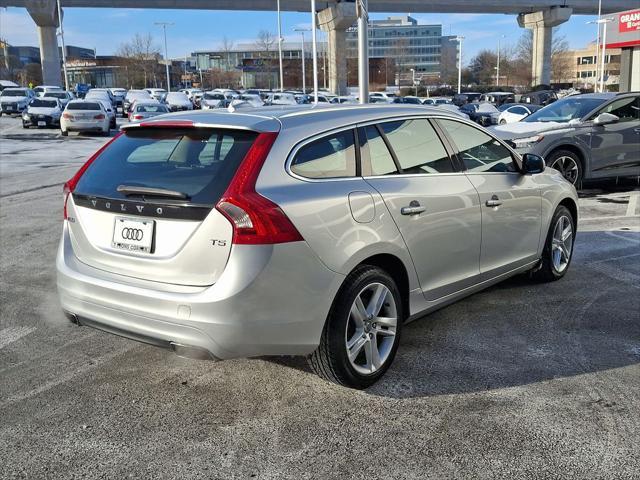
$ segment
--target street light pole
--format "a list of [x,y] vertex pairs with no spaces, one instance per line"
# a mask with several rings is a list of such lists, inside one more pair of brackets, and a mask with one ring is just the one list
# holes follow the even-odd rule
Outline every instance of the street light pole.
[[461,92],[462,67],[462,49],[463,41],[465,37],[463,36],[457,36],[456,39],[458,42],[459,46],[458,53],[459,57],[458,62],[458,94],[462,93]]
[[415,70],[416,69],[412,68],[410,70],[412,73],[412,85],[414,86],[415,92],[415,96],[417,96],[417,87],[415,77]]
[[[599,51],[601,28],[601,22],[600,24],[602,9],[601,11],[602,4],[602,0],[599,0],[598,5],[598,15],[596,23],[597,27],[596,45],[595,54],[595,75],[596,83],[599,77],[598,74],[599,74],[598,70],[599,62]],[[593,91],[597,90],[597,84],[596,86]]]
[[305,54],[305,40],[304,33],[310,30],[308,29],[304,29],[298,28],[293,30],[301,33],[302,41],[301,47],[302,65],[302,83],[303,93],[306,94],[306,77]]
[[167,92],[171,92],[171,87],[169,67],[168,47],[167,44],[166,27],[175,24],[172,22],[155,22],[154,24],[162,27],[164,34],[165,58],[165,62],[167,82]]
[[278,35],[278,40],[279,62],[279,69],[280,89],[281,93],[284,88],[284,81],[283,58],[282,45],[283,37],[282,39],[281,21],[281,17],[280,0],[277,0],[277,13]]
[[312,33],[312,43],[313,65],[313,75],[314,97],[314,103],[317,104],[318,102],[318,70],[317,47],[317,33],[316,10],[316,0],[311,0]]
[[356,4],[358,21],[358,74],[360,103],[365,104],[369,103],[369,79],[368,24],[368,0],[356,0]]
[[[602,44],[600,59],[601,63],[600,74],[600,92],[604,92],[604,85],[606,54],[606,44],[607,28],[607,24],[613,21],[613,17],[606,18],[601,18],[596,21],[587,22],[587,24],[597,24],[599,30],[601,25],[603,25]],[[598,78],[596,75],[596,84],[594,90],[597,90],[597,84]],[[600,45],[596,45],[596,52],[598,52],[599,46]],[[597,60],[596,62],[596,70],[597,68]]]
[[66,61],[66,50],[64,38],[63,22],[62,15],[62,11],[60,2],[61,0],[56,1],[57,6],[57,10],[59,23],[59,35],[61,39],[62,49],[62,55],[64,76],[65,86],[65,90],[69,91],[69,86]]
[[498,39],[497,61],[496,74],[496,87],[498,87],[500,82],[500,71],[501,43],[501,39],[506,37],[505,35],[501,35]]

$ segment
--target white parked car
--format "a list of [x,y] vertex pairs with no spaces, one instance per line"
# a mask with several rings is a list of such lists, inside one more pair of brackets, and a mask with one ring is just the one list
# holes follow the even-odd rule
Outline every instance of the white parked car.
[[145,101],[152,100],[152,96],[148,91],[144,90],[129,90],[126,94],[124,99],[122,116],[126,119],[131,111],[132,105],[137,101],[143,100]]
[[266,103],[270,105],[298,105],[294,95],[290,93],[280,92],[272,93],[268,98]]
[[358,100],[356,97],[350,96],[339,96],[331,99],[330,102],[332,104],[358,104]]
[[248,94],[246,93],[239,96],[239,100],[240,100],[247,103],[248,104],[253,107],[259,107],[264,106],[264,103],[259,94]]
[[63,91],[50,91],[47,95],[48,98],[56,98],[60,101],[62,108],[66,107],[67,103],[76,97],[70,92],[62,90]]
[[497,121],[499,125],[518,122],[532,114],[534,112],[544,107],[543,106],[530,104],[505,104],[502,106],[510,105],[499,114]]
[[96,88],[88,91],[84,98],[88,100],[91,99],[93,100],[98,99],[107,101],[112,107],[116,107],[116,100],[115,98],[109,89],[100,88]]
[[46,97],[41,98],[34,98],[22,115],[22,124],[23,128],[38,127],[58,127],[60,124],[60,119],[63,108],[58,98]]
[[229,101],[223,93],[218,91],[208,91],[204,93],[201,102],[201,108],[204,110],[219,108],[225,108],[228,104]]
[[155,100],[150,100],[148,101],[139,101],[134,104],[129,115],[129,121],[134,122],[143,120],[170,112],[166,105]]
[[186,94],[183,92],[168,92],[164,100],[168,107],[170,111],[180,111],[193,110],[193,104]]
[[165,89],[161,88],[146,88],[148,89],[144,89],[149,93],[151,97],[159,101],[165,96],[167,92]]
[[47,96],[48,93],[54,91],[63,91],[64,89],[60,86],[55,86],[42,85],[35,87],[33,90],[36,95],[42,97]]
[[385,92],[371,92],[369,95],[371,104],[372,103],[393,103],[395,96],[393,94]]
[[5,88],[0,94],[0,115],[5,114],[18,114],[25,110],[35,95],[33,91],[27,88]]
[[117,127],[117,123],[116,119],[117,113],[116,108],[113,106],[107,101],[103,99],[96,99],[101,102],[105,109],[107,113],[107,116],[109,120],[109,125],[111,129],[115,129]]
[[60,122],[61,134],[66,137],[69,131],[86,132],[101,132],[104,136],[108,136],[110,132],[110,120],[106,109],[102,102],[95,100],[88,100],[74,100],[68,103],[62,115]]
[[468,115],[460,110],[456,105],[452,104],[440,104],[435,106],[439,109],[441,109],[446,110],[459,116],[466,119],[469,119],[469,115]]
[[453,104],[452,99],[445,97],[431,97],[429,98],[425,98],[421,99],[423,105],[440,106],[438,105]]

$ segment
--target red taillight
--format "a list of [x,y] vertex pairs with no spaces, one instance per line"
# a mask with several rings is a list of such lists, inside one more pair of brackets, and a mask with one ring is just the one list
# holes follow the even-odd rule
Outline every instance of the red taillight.
[[302,236],[284,213],[279,206],[259,194],[255,190],[256,181],[265,160],[277,136],[277,133],[260,133],[250,148],[222,197],[215,207],[231,221],[234,229],[233,244],[271,244],[293,242],[303,240]]
[[134,115],[133,118],[135,120],[140,120],[144,118],[144,116],[142,115]]
[[63,112],[63,118],[71,120],[74,118],[73,115],[70,114],[65,112],[64,114]]
[[119,131],[115,136],[106,143],[87,160],[75,174],[73,177],[64,184],[63,189],[64,201],[63,216],[65,220],[68,218],[67,211],[67,204],[69,195],[73,192],[77,184],[81,177],[87,169],[100,154],[114,141],[123,133]]
[[94,119],[98,120],[102,120],[106,117],[102,114],[99,114],[94,116]]

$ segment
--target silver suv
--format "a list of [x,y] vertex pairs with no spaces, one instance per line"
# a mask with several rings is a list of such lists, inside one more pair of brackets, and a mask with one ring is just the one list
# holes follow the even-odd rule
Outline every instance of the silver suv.
[[607,93],[576,95],[563,98],[535,112],[520,122],[495,127],[494,133],[501,138],[512,143],[520,154],[528,152],[543,156],[550,167],[559,170],[567,180],[578,186],[585,180],[612,177],[640,177],[640,92],[618,94]]
[[123,127],[123,132],[94,155],[65,186],[64,227],[57,260],[58,288],[62,307],[72,321],[173,350],[181,356],[221,359],[267,355],[308,355],[312,369],[327,380],[362,389],[377,381],[392,363],[404,323],[518,273],[529,272],[547,282],[564,276],[571,261],[577,220],[576,190],[537,155],[523,157],[476,125],[435,107],[371,106],[265,108],[251,112],[206,111],[171,114]]

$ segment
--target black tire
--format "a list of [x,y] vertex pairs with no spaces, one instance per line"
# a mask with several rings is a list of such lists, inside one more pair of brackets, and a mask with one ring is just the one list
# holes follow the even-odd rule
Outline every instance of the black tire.
[[29,125],[28,125],[23,122],[22,125],[24,129],[29,129]]
[[[369,387],[382,377],[394,359],[399,343],[404,314],[401,294],[394,280],[388,273],[376,266],[364,265],[357,268],[349,275],[335,298],[324,327],[318,348],[308,358],[309,367],[319,376],[324,379],[337,384],[357,389],[363,389]],[[378,283],[387,287],[393,296],[396,309],[397,324],[393,343],[383,364],[374,373],[364,374],[357,371],[352,365],[347,355],[346,336],[351,308],[357,296],[372,283]]]
[[112,129],[116,129],[117,125],[117,121],[115,117],[114,117],[110,124],[110,128]]
[[61,136],[66,136],[64,137],[68,136],[68,131],[65,131],[61,130]]
[[[546,165],[551,168],[554,168],[562,173],[565,178],[577,188],[581,185],[583,177],[583,167],[581,159],[574,152],[567,150],[556,150],[549,155],[546,159]],[[572,161],[575,166],[575,170],[568,168]]]
[[[538,266],[532,273],[532,278],[538,281],[545,282],[551,282],[561,279],[565,275],[569,268],[573,255],[576,233],[576,221],[569,209],[562,205],[556,209],[552,218],[545,242],[544,250],[543,250],[541,262]],[[561,270],[556,269],[553,259],[553,242],[554,232],[559,220],[563,217],[567,217],[570,221],[572,229],[571,244],[569,251],[569,257],[565,267]]]

